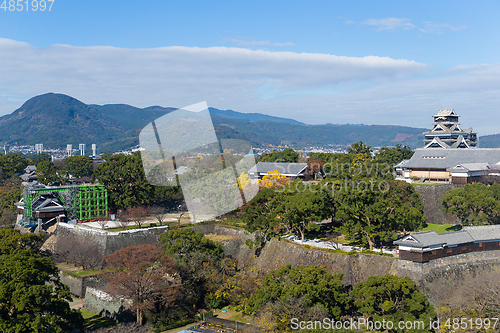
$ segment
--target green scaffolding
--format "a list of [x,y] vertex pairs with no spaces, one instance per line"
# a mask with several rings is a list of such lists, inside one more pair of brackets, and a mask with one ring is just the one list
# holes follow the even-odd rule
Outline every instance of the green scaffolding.
[[76,207],[76,211],[78,220],[83,220],[99,218],[103,218],[108,216],[108,202],[107,191],[103,185],[89,185],[85,186],[79,186],[79,190],[77,193],[77,197],[75,201]]
[[27,226],[31,226],[36,225],[36,220],[33,214],[33,205],[41,194],[48,193],[53,193],[65,206],[68,218],[80,220],[87,220],[91,219],[104,218],[108,217],[108,200],[107,191],[103,185],[84,185],[80,186],[63,186],[55,188],[31,189],[26,189],[23,191],[24,207],[23,220],[21,224]]

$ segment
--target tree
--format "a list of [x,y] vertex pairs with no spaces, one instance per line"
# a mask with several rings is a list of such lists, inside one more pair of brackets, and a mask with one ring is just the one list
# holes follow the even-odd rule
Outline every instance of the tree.
[[258,230],[262,231],[265,236],[271,236],[280,233],[280,226],[277,222],[276,215],[274,211],[280,201],[280,197],[284,194],[276,192],[273,188],[264,188],[257,193],[257,194],[248,204],[243,207],[244,214],[242,218],[246,223],[246,230],[252,233]]
[[365,144],[361,141],[358,142],[354,143],[348,148],[348,153],[353,155],[362,154],[366,155],[369,158],[371,158],[371,154],[370,149],[372,147]]
[[113,155],[114,154],[108,153],[104,153],[102,154],[101,155],[101,159],[105,161],[109,161],[110,159]]
[[149,310],[154,308],[156,302],[164,301],[172,301],[174,296],[177,292],[176,288],[171,287],[164,277],[167,273],[172,273],[174,266],[173,260],[169,257],[161,256],[162,252],[160,249],[150,244],[145,244],[137,246],[131,246],[118,250],[114,254],[106,256],[105,260],[109,268],[113,270],[104,274],[109,280],[109,286],[113,292],[130,297],[133,301],[133,306],[135,310],[138,324],[142,325],[145,311]]
[[53,183],[61,180],[57,172],[57,169],[54,164],[50,161],[41,161],[37,166],[36,170],[37,178],[39,182],[44,184],[49,185]]
[[244,189],[250,186],[251,185],[251,181],[247,173],[242,172],[238,178],[238,185],[240,189]]
[[279,171],[275,170],[273,171],[268,171],[266,175],[261,179],[258,180],[259,187],[262,188],[280,188],[280,187],[288,185],[290,181],[289,180],[286,176],[282,175]]
[[320,178],[322,178],[324,173],[324,167],[323,162],[319,159],[314,159],[309,158],[307,162],[307,173],[315,179]]
[[22,196],[22,190],[17,188],[16,188],[7,192],[1,193],[0,194],[0,211],[2,211],[6,209],[15,209],[15,203],[19,202]]
[[48,257],[43,257],[38,253],[41,239],[38,235],[22,234],[15,230],[7,228],[1,228],[0,234],[0,332],[62,332],[69,331],[73,328],[82,326],[83,319],[79,311],[70,309],[69,302],[71,298],[68,287],[64,286],[59,280],[58,270],[55,266],[52,259]]
[[45,161],[51,161],[51,155],[48,153],[40,153],[42,154],[37,154],[30,157],[31,163],[35,165],[38,165],[40,162]]
[[28,164],[27,159],[21,154],[13,153],[8,154],[0,156],[0,169],[3,171],[4,177],[8,178],[22,173]]
[[85,176],[90,177],[93,172],[93,162],[91,158],[87,156],[83,155],[78,155],[74,156],[68,157],[64,160],[64,166],[67,172],[76,178],[80,178]]
[[128,220],[134,222],[140,229],[144,222],[144,217],[146,217],[148,212],[148,207],[138,206],[137,207],[129,208],[126,213]]
[[224,251],[223,247],[219,244],[212,241],[205,237],[201,232],[197,232],[188,227],[167,232],[160,235],[160,240],[166,253],[175,259],[176,267],[184,287],[183,298],[194,307],[197,306],[201,307],[206,305],[205,300],[207,296],[212,290],[207,286],[208,278],[215,271],[219,270],[223,259]]
[[404,160],[410,159],[413,156],[414,152],[410,147],[405,145],[403,146],[399,144],[392,148],[382,147],[379,151],[375,157],[376,163],[384,163],[390,165],[391,167],[399,163]]
[[[286,265],[277,270],[274,270],[265,275],[261,287],[251,296],[245,311],[248,314],[255,314],[261,312],[271,303],[279,301],[290,304],[292,299],[299,299],[303,302],[301,308],[310,308],[316,306],[320,306],[325,309],[328,315],[338,320],[347,313],[350,307],[350,298],[344,287],[342,281],[343,277],[342,273],[332,275],[332,273],[321,267],[313,265],[309,266],[296,266]],[[287,318],[281,318],[289,325],[291,317]]]
[[259,159],[259,162],[276,162],[293,163],[297,163],[299,158],[300,154],[296,152],[291,148],[285,148],[285,149],[281,151],[277,150],[272,151],[269,153],[261,155]]
[[498,198],[498,185],[489,187],[481,183],[475,183],[473,184],[467,184],[462,188],[455,189],[451,190],[444,195],[442,203],[442,209],[449,212],[458,217],[462,225],[477,225],[499,223],[500,207],[500,201]]
[[[407,277],[399,277],[391,275],[383,276],[370,276],[366,282],[358,284],[351,293],[357,313],[362,316],[374,322],[383,320],[394,323],[394,328],[387,331],[391,332],[431,332],[432,330],[428,324],[436,315],[434,308],[425,295],[418,291],[417,284]],[[414,330],[400,329],[397,324],[399,321],[424,321],[424,328],[420,330]]]
[[282,223],[288,230],[294,233],[300,234],[302,242],[304,241],[306,232],[315,230],[319,230],[319,225],[313,222],[322,220],[325,216],[325,205],[326,197],[324,196],[324,192],[308,188],[304,191],[300,191],[291,195],[285,195],[281,203],[274,212],[277,214],[278,223]]
[[17,215],[14,209],[5,209],[1,212],[0,221],[0,226],[12,226],[16,223],[16,219]]
[[142,205],[148,205],[154,201],[155,190],[153,186],[149,183],[145,177],[140,157],[118,154],[111,157],[109,161],[98,166],[92,176],[93,181],[97,181],[105,186],[108,191],[110,208],[113,210],[120,208],[129,208]]
[[160,206],[154,206],[150,208],[150,212],[155,218],[158,222],[161,227],[162,224],[165,220],[165,208],[164,208]]
[[397,181],[386,182],[383,188],[377,188],[380,186],[372,179],[362,181],[367,186],[359,186],[362,180],[358,180],[358,187],[351,187],[347,184],[340,185],[342,189],[334,189],[338,207],[335,208],[335,219],[342,224],[341,231],[351,240],[360,240],[363,244],[368,245],[370,250],[374,249],[375,237],[379,237],[383,241],[389,241],[396,238],[395,232],[417,230],[424,223],[426,218],[423,213],[423,206],[418,195],[410,184]]

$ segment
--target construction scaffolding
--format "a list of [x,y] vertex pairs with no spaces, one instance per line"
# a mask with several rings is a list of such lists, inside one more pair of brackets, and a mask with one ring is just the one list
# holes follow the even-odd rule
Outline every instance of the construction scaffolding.
[[27,188],[23,191],[23,218],[20,224],[26,227],[31,227],[37,224],[37,217],[33,212],[43,199],[44,195],[49,195],[58,200],[63,205],[66,212],[67,220],[76,220],[80,221],[104,218],[108,218],[108,198],[107,191],[103,185],[84,185],[80,186],[39,187]]

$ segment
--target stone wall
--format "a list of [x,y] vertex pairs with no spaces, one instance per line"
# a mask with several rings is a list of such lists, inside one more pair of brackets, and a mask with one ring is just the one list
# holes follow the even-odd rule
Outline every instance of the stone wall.
[[83,308],[86,310],[99,315],[119,321],[123,321],[131,318],[131,313],[127,311],[133,303],[132,300],[122,297],[116,297],[107,293],[102,290],[90,287],[86,287],[86,296],[83,302]]
[[116,232],[108,232],[103,230],[95,229],[83,226],[64,223],[60,223],[57,227],[55,233],[57,235],[58,241],[62,238],[67,237],[71,237],[85,242],[94,244],[99,249],[99,253],[103,255],[109,255],[122,248],[129,246],[136,246],[144,244],[150,244],[159,245],[159,235],[168,230],[168,226],[127,230]]
[[255,269],[265,274],[271,270],[279,269],[283,265],[290,264],[294,266],[299,265],[322,265],[333,273],[344,273],[343,283],[352,286],[360,282],[364,282],[370,276],[381,276],[387,274],[409,277],[417,283],[420,291],[424,292],[436,307],[453,297],[457,289],[464,285],[472,283],[484,273],[491,272],[497,272],[500,265],[500,250],[468,253],[442,258],[425,263],[418,263],[384,256],[358,253],[353,255],[320,251],[313,248],[307,249],[300,245],[289,242],[285,240],[271,239],[260,249],[251,249],[245,245],[246,239],[255,239],[255,235],[247,233],[243,230],[213,224],[211,225],[194,225],[194,229],[205,234],[214,234],[230,236],[234,239],[222,241],[226,253],[237,260],[240,269]]
[[397,259],[386,256],[359,253],[352,255],[348,255],[317,250],[313,248],[307,249],[302,246],[283,240],[273,238],[267,241],[262,248],[252,249],[245,245],[246,239],[255,239],[255,235],[247,233],[243,230],[215,225],[194,225],[194,229],[205,234],[214,234],[231,236],[235,238],[221,242],[225,249],[225,253],[237,261],[240,269],[255,269],[263,273],[278,269],[284,265],[290,264],[294,266],[299,265],[317,265],[322,266],[334,273],[344,273],[343,283],[347,285],[354,285],[360,282],[364,282],[368,277],[374,275],[397,274]]
[[59,276],[62,283],[69,287],[70,293],[78,297],[85,298],[86,288],[89,287],[94,287],[99,285],[100,279],[94,275],[82,277],[76,277],[67,273],[60,271]]
[[424,208],[424,214],[427,218],[427,223],[440,224],[458,224],[459,222],[458,218],[457,218],[450,213],[445,212],[441,210],[441,203],[444,195],[450,190],[458,188],[452,184],[440,184],[418,185],[413,185],[418,193],[422,201]]
[[475,279],[480,277],[483,273],[494,272],[498,272],[498,266],[500,266],[500,250],[495,250],[491,251],[473,252],[432,260],[426,263],[419,263],[403,260],[398,260],[398,276],[408,276],[419,284],[420,288],[436,306],[449,297],[453,296],[454,290],[460,289],[462,285],[472,283]]

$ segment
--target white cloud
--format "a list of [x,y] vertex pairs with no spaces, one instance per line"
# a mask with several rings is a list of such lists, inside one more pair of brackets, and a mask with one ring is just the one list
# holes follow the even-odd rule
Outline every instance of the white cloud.
[[13,111],[14,104],[1,96],[7,94],[28,97],[52,91],[66,93],[87,103],[126,103],[141,107],[153,105],[174,106],[188,105],[201,100],[208,100],[212,106],[232,108],[236,104],[245,103],[259,98],[258,88],[265,84],[272,84],[280,90],[293,90],[308,89],[320,86],[418,74],[425,70],[426,65],[411,61],[371,56],[360,58],[318,54],[268,51],[221,47],[202,48],[177,46],[151,49],[127,49],[103,46],[95,47],[77,47],[66,45],[55,45],[45,48],[37,48],[25,43],[16,42],[8,39],[0,39],[0,115]]
[[461,31],[467,29],[466,25],[457,26],[453,26],[448,24],[431,22],[427,21],[424,21],[424,27],[419,29],[421,30],[419,31],[426,33],[445,34],[443,33],[447,30],[456,31]]
[[295,119],[308,123],[342,123],[395,124],[426,128],[430,126],[433,114],[440,108],[455,108],[460,115],[462,127],[472,126],[480,135],[498,133],[500,94],[500,64],[487,64],[458,66],[430,76],[427,65],[413,61],[372,56],[362,58],[308,53],[278,52],[221,47],[204,48],[186,47],[168,47],[152,49],[128,49],[109,47],[77,47],[66,45],[54,45],[43,49],[7,39],[0,40],[0,115],[12,112],[26,100],[36,95],[48,92],[64,93],[90,104],[124,103],[140,107],[155,105],[179,107],[206,100],[209,106],[243,112],[258,112]]
[[376,27],[377,31],[394,30],[401,28],[407,30],[415,28],[415,25],[411,23],[409,19],[405,18],[387,18],[383,19],[369,19],[365,20],[362,24]]

